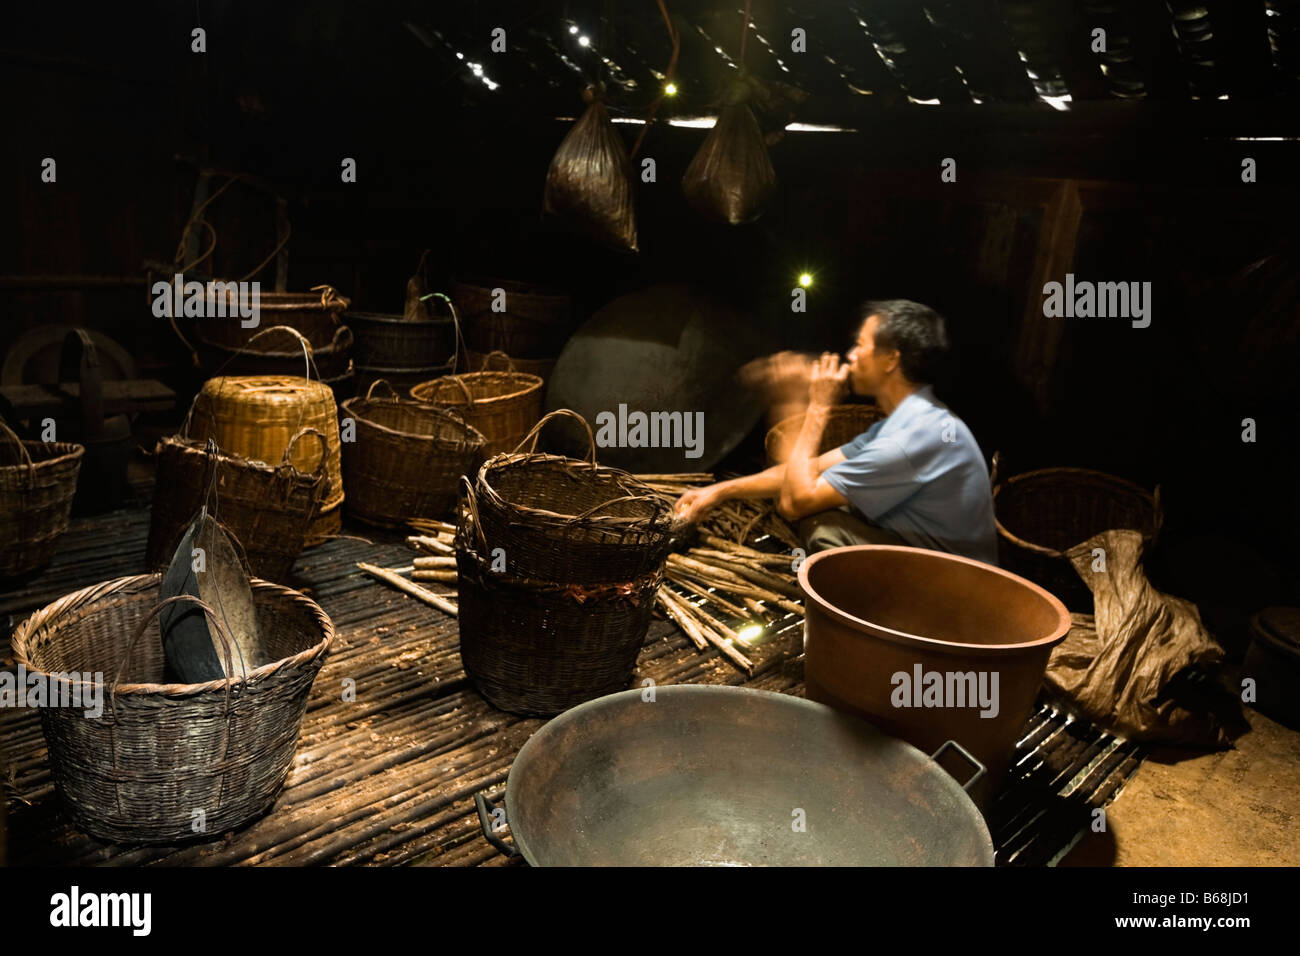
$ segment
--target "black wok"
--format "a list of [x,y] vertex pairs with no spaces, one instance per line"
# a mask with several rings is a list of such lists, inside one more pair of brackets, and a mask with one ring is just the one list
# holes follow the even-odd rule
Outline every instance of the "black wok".
[[[581,704],[547,723],[523,746],[508,774],[504,816],[518,852],[532,865],[993,865],[993,847],[982,817],[964,790],[935,760],[903,741],[889,737],[859,719],[803,698],[730,686],[678,685],[620,692]],[[497,835],[503,828],[479,793],[476,801],[486,837],[503,852],[514,853]],[[949,744],[976,768],[967,788],[983,775],[983,768],[960,747]]]

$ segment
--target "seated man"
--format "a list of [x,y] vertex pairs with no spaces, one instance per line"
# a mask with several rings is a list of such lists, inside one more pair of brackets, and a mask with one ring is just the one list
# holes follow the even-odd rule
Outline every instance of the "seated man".
[[[967,426],[934,397],[931,385],[934,367],[948,346],[944,320],[930,308],[904,299],[865,303],[854,345],[845,364],[832,352],[806,365],[808,404],[804,424],[786,463],[753,475],[721,482],[685,493],[677,503],[676,514],[692,522],[719,503],[732,498],[776,498],[781,516],[797,522],[809,552],[853,544],[901,544],[950,552],[996,565],[996,533],[989,476],[980,448]],[[842,397],[847,384],[858,394],[873,396],[886,417],[849,443],[817,455],[830,410]]]

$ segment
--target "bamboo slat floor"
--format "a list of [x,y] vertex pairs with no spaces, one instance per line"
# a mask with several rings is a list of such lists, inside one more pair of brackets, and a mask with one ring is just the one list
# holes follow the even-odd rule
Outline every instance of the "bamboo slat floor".
[[[409,563],[411,552],[403,544],[340,538],[306,552],[294,568],[298,586],[320,603],[336,624],[338,639],[312,690],[293,769],[272,811],[248,826],[212,840],[171,847],[134,847],[105,843],[82,834],[69,823],[53,790],[37,713],[27,710],[0,709],[0,735],[8,762],[0,772],[10,804],[10,863],[14,865],[511,865],[483,840],[471,799],[477,790],[500,792],[515,754],[542,722],[497,711],[475,692],[460,667],[456,620],[378,583],[355,568],[358,560],[390,568]],[[988,816],[1001,863],[1039,866],[1061,855],[1087,823],[1091,808],[1112,800],[1141,757],[1137,748],[1045,707],[1027,725],[1020,763]],[[0,666],[13,669],[8,633],[27,614],[72,590],[141,570],[149,517],[147,509],[135,508],[73,522],[51,567],[21,586],[0,593],[0,619],[6,639]],[[802,695],[801,625],[790,617],[772,640],[755,650],[755,676],[747,679],[713,651],[699,652],[674,625],[656,618],[641,654],[633,683],[724,683]],[[346,679],[355,681],[355,700],[343,699]]]

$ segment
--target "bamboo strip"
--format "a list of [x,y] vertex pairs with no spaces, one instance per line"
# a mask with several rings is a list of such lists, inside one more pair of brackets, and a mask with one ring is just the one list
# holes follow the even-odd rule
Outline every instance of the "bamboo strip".
[[416,557],[413,562],[413,565],[416,570],[426,570],[433,569],[452,568],[456,567],[456,558],[452,556],[432,556],[430,557]]
[[657,604],[664,610],[667,617],[675,623],[696,646],[700,650],[707,649],[708,643],[693,622],[679,610],[669,597],[665,596],[669,589],[662,586],[656,595]]
[[727,600],[716,591],[712,591],[685,577],[675,576],[670,575],[670,580],[716,605],[727,612],[737,617],[744,617],[746,613],[744,608]]
[[357,567],[368,574],[452,616],[457,616],[457,607],[449,601],[430,591],[405,579],[396,573],[364,562],[357,562]]
[[458,583],[458,572],[453,569],[436,569],[432,570],[422,569],[415,569],[411,576],[413,580],[422,581],[434,581],[446,583]]

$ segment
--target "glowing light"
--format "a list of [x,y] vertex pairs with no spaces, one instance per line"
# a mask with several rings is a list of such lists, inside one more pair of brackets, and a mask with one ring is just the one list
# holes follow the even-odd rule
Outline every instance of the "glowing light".
[[670,82],[664,86],[664,93],[668,96],[674,96],[678,91],[676,84]]
[[576,34],[579,32],[579,28],[575,25],[571,25],[569,28],[569,34]]
[[590,40],[587,36],[583,35],[578,38],[578,44],[584,48],[590,46]]
[[811,286],[813,282],[813,277],[808,271],[800,274],[798,281],[800,286],[806,288]]
[[749,624],[736,633],[741,640],[749,641],[761,635],[763,631],[763,627],[758,624]]

